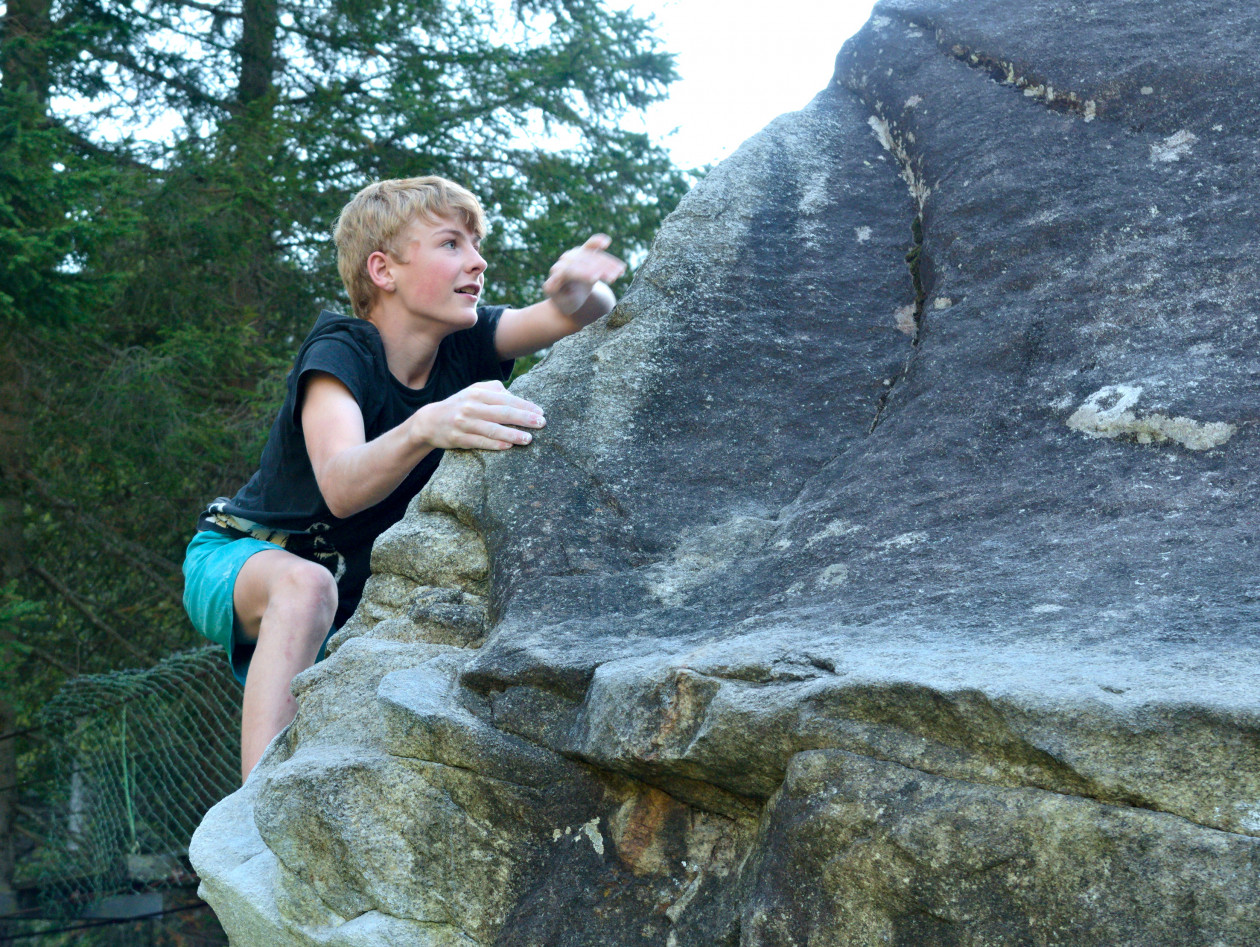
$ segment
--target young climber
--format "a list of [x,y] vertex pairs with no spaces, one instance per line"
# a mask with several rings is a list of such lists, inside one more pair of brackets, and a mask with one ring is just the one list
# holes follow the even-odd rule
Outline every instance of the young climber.
[[184,563],[186,609],[197,631],[226,648],[233,671],[245,685],[242,713],[242,779],[246,778],[271,740],[295,717],[291,679],[322,656],[325,641],[354,611],[368,575],[371,545],[378,535],[401,518],[407,505],[434,472],[444,448],[499,450],[525,445],[545,422],[542,407],[511,394],[504,386],[514,359],[550,345],[610,311],[616,300],[607,284],[622,276],[625,264],[606,252],[610,238],[599,234],[560,256],[543,287],[548,298],[524,308],[478,307],[486,264],[478,249],[486,228],[482,209],[471,192],[439,177],[379,181],[361,190],[344,208],[335,227],[339,271],[355,312],[353,319],[324,311],[301,346],[287,380],[287,395],[264,448],[258,470],[233,498],[217,498],[201,515]]

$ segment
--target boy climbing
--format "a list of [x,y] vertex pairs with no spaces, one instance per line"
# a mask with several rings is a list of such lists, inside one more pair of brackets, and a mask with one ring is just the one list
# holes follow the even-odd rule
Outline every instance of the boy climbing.
[[486,264],[479,251],[486,221],[474,195],[441,177],[381,181],[364,188],[343,209],[335,229],[339,271],[355,312],[354,319],[324,311],[303,343],[288,377],[285,402],[271,430],[257,471],[233,499],[218,498],[202,514],[185,560],[185,607],[199,632],[226,648],[234,673],[245,685],[242,713],[242,779],[246,778],[272,738],[294,718],[291,679],[321,656],[326,638],[352,614],[368,576],[371,543],[401,517],[407,505],[434,472],[444,448],[503,450],[527,444],[546,421],[541,408],[504,388],[513,360],[548,346],[609,312],[616,301],[607,284],[622,276],[625,264],[606,252],[610,239],[600,234],[560,256],[543,287],[548,298],[526,308],[478,307]]

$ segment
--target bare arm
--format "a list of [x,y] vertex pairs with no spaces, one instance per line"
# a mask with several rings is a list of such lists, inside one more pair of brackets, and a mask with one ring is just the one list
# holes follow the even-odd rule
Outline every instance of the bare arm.
[[367,442],[361,410],[347,387],[333,376],[315,372],[306,380],[301,416],[305,444],[321,494],[334,516],[344,518],[371,507],[387,497],[433,448],[455,448],[505,450],[514,445],[528,444],[533,436],[517,427],[541,428],[546,422],[539,406],[510,394],[500,382],[483,382],[468,387],[443,401],[426,405],[401,424]]
[[496,353],[503,359],[516,358],[536,352],[577,331],[609,312],[617,301],[609,285],[625,272],[625,263],[606,252],[611,240],[606,234],[595,234],[581,246],[568,251],[553,265],[544,287],[548,299],[521,309],[509,309],[501,315],[495,335]]

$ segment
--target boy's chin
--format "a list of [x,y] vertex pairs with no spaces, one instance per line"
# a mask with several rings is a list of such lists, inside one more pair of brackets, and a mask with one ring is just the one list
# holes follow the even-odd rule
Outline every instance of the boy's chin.
[[442,311],[425,313],[424,318],[433,322],[440,323],[454,330],[471,327],[476,324],[478,316],[475,304],[466,304],[447,308]]
[[469,327],[476,324],[478,317],[476,302],[474,302],[469,308],[467,312],[463,314],[464,318],[462,323],[462,327]]

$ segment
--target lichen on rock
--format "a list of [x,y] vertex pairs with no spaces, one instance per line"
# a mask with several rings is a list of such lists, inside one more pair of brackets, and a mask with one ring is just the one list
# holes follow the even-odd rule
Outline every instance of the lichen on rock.
[[1201,422],[1182,416],[1171,417],[1158,412],[1138,416],[1134,409],[1143,390],[1142,386],[1108,385],[1091,394],[1067,420],[1067,427],[1091,437],[1104,438],[1132,437],[1139,444],[1175,442],[1191,450],[1201,451],[1223,446],[1237,431],[1236,425],[1223,422]]

